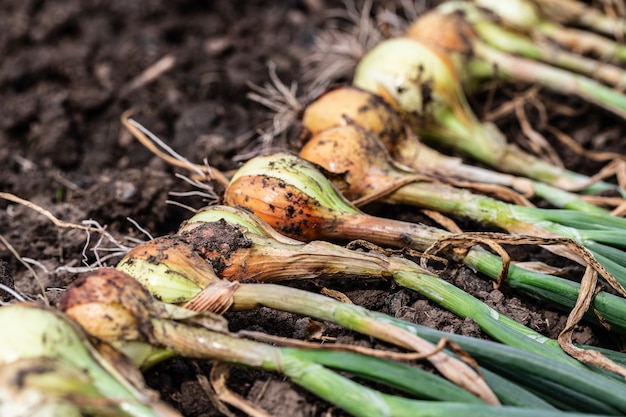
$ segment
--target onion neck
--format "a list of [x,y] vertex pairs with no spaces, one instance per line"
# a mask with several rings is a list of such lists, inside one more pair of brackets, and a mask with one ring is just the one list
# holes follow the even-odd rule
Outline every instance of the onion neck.
[[256,247],[253,255],[238,260],[234,256],[232,264],[226,267],[221,273],[224,278],[232,281],[237,280],[253,279],[264,282],[274,282],[286,280],[312,279],[321,276],[342,276],[346,275],[387,276],[389,267],[387,260],[384,258],[365,253],[356,252],[327,242],[317,240],[306,244]]
[[245,365],[272,371],[276,370],[280,355],[279,349],[268,345],[234,337],[227,334],[217,332],[202,328],[194,327],[166,320],[152,319],[153,339],[163,346],[170,349],[180,356],[199,359],[210,359]]
[[482,223],[500,227],[507,230],[521,222],[516,217],[515,212],[510,204],[485,196],[474,194],[466,190],[443,185],[416,182],[404,186],[385,198],[387,202],[395,204],[409,204],[453,215],[465,217]]
[[354,214],[356,215],[346,216],[337,224],[331,235],[330,233],[324,238],[355,240],[366,240],[380,245],[394,247],[408,247],[417,250],[424,250],[438,240],[446,237],[451,234],[444,230],[422,224],[406,222],[372,216],[365,214]]

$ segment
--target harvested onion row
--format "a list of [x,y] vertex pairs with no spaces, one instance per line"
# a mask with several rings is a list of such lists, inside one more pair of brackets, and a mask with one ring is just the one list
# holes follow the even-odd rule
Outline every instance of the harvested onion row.
[[[335,322],[408,349],[427,351],[430,346],[414,334],[428,330],[353,306],[294,289],[270,285],[238,284],[241,279],[277,280],[348,274],[390,277],[398,284],[417,290],[463,317],[474,317],[487,332],[508,343],[519,344],[541,354],[535,362],[552,361],[532,369],[558,369],[550,380],[554,393],[581,392],[577,400],[583,409],[609,414],[626,412],[622,385],[567,358],[550,341],[527,343],[541,336],[483,306],[475,300],[407,260],[370,253],[359,253],[323,242],[301,243],[271,232],[265,225],[249,216],[230,224],[225,218],[235,219],[240,213],[221,208],[200,213],[184,225],[177,236],[163,237],[137,247],[120,263],[118,271],[103,269],[79,279],[63,296],[62,308],[92,335],[114,345],[145,367],[172,355],[215,359],[283,373],[290,379],[354,415],[447,415],[456,412],[494,416],[573,416],[578,414],[553,411],[552,406],[521,387],[517,393],[529,409],[487,406],[470,394],[414,368],[353,353],[274,347],[231,336],[221,318],[189,309],[241,309],[267,305]],[[393,203],[402,196],[443,211],[477,206],[463,213],[480,221],[489,221],[519,233],[539,218],[548,232],[571,233],[572,239],[581,239],[612,274],[626,271],[620,250],[602,243],[620,245],[618,238],[624,224],[617,219],[609,219],[604,210],[580,200],[575,194],[553,188],[597,190],[616,189],[607,183],[589,184],[589,178],[545,165],[509,145],[499,150],[503,142],[493,126],[475,122],[461,94],[452,89],[444,93],[453,103],[431,103],[429,70],[422,66],[416,74],[412,67],[408,78],[420,91],[396,83],[401,77],[391,80],[385,68],[374,77],[379,84],[371,84],[358,74],[355,83],[370,88],[399,110],[417,131],[427,125],[425,136],[476,135],[495,153],[495,165],[512,164],[513,170],[554,185],[464,166],[457,161],[447,160],[461,178],[467,173],[543,197],[559,207],[574,207],[594,214],[576,214],[560,224],[556,218],[569,212],[552,211],[544,218],[534,209],[517,208],[465,193],[452,192],[437,201],[438,186],[402,186],[384,197]],[[103,411],[106,415],[175,416],[175,411],[144,396],[140,388],[118,378],[121,387],[109,386],[110,369],[77,369],[66,355],[12,361],[0,371],[0,381],[28,374],[28,383],[23,393],[39,413],[70,416]],[[345,239],[366,234],[368,239],[401,246],[423,247],[426,242],[444,242],[450,235],[437,229],[369,219],[334,192],[320,194],[312,201],[296,194],[274,195],[284,207],[270,206],[271,212],[260,210],[281,231],[309,240],[319,236]],[[479,376],[459,361],[441,352],[431,352],[427,357],[446,376],[489,404],[499,404],[499,400]],[[458,403],[418,401],[382,394],[347,379],[329,368],[373,379],[412,394]],[[304,154],[318,144],[333,146],[333,133],[364,134],[344,112],[338,125],[314,134]],[[493,277],[500,266],[498,258],[474,247],[462,260]],[[531,293],[544,295],[561,291],[558,279],[543,287],[533,287],[525,280],[537,276],[512,266],[510,280]],[[253,194],[244,194],[232,184],[260,187],[259,183],[238,172],[233,179],[225,200],[247,206]],[[380,170],[375,181],[407,184],[418,177],[412,172],[390,174],[390,168],[373,165]],[[351,197],[361,198],[375,191],[376,183],[359,183],[363,188],[350,188]],[[299,178],[296,188],[310,193],[327,187],[320,179],[312,184]],[[623,299],[601,293],[594,300],[598,307],[607,299],[622,312]],[[400,141],[389,118],[381,122],[391,143]],[[572,283],[562,304],[574,303],[581,290]],[[498,53],[476,45],[473,51],[484,58],[500,59]],[[0,388],[0,409],[12,404],[11,391]],[[165,301],[184,304],[185,309],[153,300],[135,280]],[[511,216],[479,215],[492,208],[510,208]],[[356,175],[354,163],[349,169],[333,161],[326,167]],[[261,185],[273,193],[277,183],[271,180],[285,177],[264,177]],[[399,150],[403,159],[418,157],[410,147]],[[363,148],[380,156],[385,154],[370,143]],[[60,385],[53,388],[46,378],[53,373]],[[57,395],[51,400],[42,395],[41,386]],[[420,157],[439,156],[422,147]],[[272,171],[289,158],[281,155],[282,161],[270,163]],[[413,387],[403,377],[429,385]],[[532,363],[530,354],[520,353],[519,359]],[[571,373],[571,382],[558,379],[565,372]],[[411,233],[393,234],[402,225]],[[431,163],[430,172],[447,170]],[[288,169],[303,168],[294,159]],[[94,380],[94,375],[106,378],[103,385]],[[486,373],[485,379],[496,381],[498,376]],[[495,354],[491,358],[501,365],[503,358]],[[418,230],[427,233],[423,240],[415,234]],[[432,114],[440,125],[429,125]],[[301,301],[295,307],[284,298]],[[516,388],[510,382],[499,380],[510,389]],[[619,314],[608,319],[620,324]],[[27,316],[38,309],[28,305]],[[325,212],[317,218],[312,208]],[[336,226],[346,234],[334,235]],[[286,224],[276,221],[282,213]],[[294,203],[305,208],[294,211]],[[230,285],[220,278],[236,281]],[[527,162],[533,171],[524,171]],[[357,230],[365,225],[374,229]],[[465,151],[475,145],[465,144]],[[600,89],[605,96],[613,94]]]

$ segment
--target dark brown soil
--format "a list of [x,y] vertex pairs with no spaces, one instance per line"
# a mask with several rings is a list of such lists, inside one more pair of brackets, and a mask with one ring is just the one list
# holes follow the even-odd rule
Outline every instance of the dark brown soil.
[[[0,113],[0,190],[15,194],[49,210],[54,216],[73,224],[92,218],[124,243],[148,239],[129,219],[156,236],[173,233],[190,212],[165,201],[170,198],[199,209],[204,203],[199,197],[169,197],[169,191],[190,191],[192,187],[174,176],[176,171],[148,152],[119,124],[123,111],[133,109],[136,119],[192,161],[201,163],[205,157],[211,165],[225,172],[233,169],[260,145],[255,131],[267,118],[267,110],[246,98],[249,82],[261,85],[268,81],[268,62],[274,62],[279,75],[287,84],[302,77],[302,60],[311,50],[315,36],[328,25],[327,19],[341,3],[329,0],[249,2],[179,0],[173,3],[160,0],[122,1],[60,1],[5,0],[0,3],[0,91],[3,109]],[[58,267],[80,267],[95,262],[94,234],[88,251],[84,232],[60,228],[27,207],[0,200],[0,233],[22,258],[35,260],[34,269],[41,284],[5,245],[0,245],[0,281],[30,298],[42,299],[42,286],[48,299],[54,304],[61,290],[78,275]],[[318,292],[322,285],[343,292],[355,303],[410,321],[461,334],[484,337],[473,321],[460,319],[407,290],[373,280],[348,279],[341,282],[298,283],[301,287]],[[278,376],[249,369],[232,368],[228,386],[276,416],[338,415],[342,413]],[[563,328],[565,316],[549,306],[528,299],[505,288],[494,290],[490,282],[461,266],[452,265],[442,275],[505,314],[553,338]],[[169,360],[146,373],[147,381],[185,416],[211,416],[222,415],[197,381],[198,370],[187,360]],[[539,97],[548,107],[551,122],[589,149],[624,151],[624,126],[603,112],[569,99],[568,104],[582,110],[576,118],[561,114],[548,103],[565,99],[543,94]],[[250,329],[288,337],[307,338],[310,319],[264,309],[256,312],[227,314],[232,330]],[[323,335],[343,342],[377,346],[372,340],[328,324]],[[599,329],[580,325],[577,341],[613,347],[615,342]],[[136,86],[136,77],[163,58],[176,60],[173,66],[150,82]],[[562,149],[568,167],[589,175],[601,167]],[[403,219],[423,219],[404,206],[391,209],[372,207],[373,212]],[[522,137],[513,114],[497,121],[513,139]],[[476,93],[471,104],[482,114],[489,93]],[[549,256],[539,250],[514,252],[518,260]],[[510,89],[498,95],[494,106],[521,89]],[[529,116],[540,130],[538,113],[529,111]],[[201,371],[208,375],[210,363],[199,363]],[[377,2],[376,9],[392,2]],[[107,261],[114,266],[118,258]]]

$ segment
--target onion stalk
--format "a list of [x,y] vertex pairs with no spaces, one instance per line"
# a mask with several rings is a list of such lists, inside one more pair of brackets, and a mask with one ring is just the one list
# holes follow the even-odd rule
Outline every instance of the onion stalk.
[[525,178],[464,164],[460,158],[451,157],[437,151],[421,142],[416,135],[408,133],[405,125],[398,113],[379,97],[368,91],[352,86],[339,86],[326,91],[306,106],[302,116],[303,133],[302,138],[306,142],[313,136],[332,128],[352,123],[370,132],[384,143],[392,159],[423,174],[468,181],[506,186],[522,193],[526,196],[537,196],[557,207],[606,214],[606,210],[583,200],[577,194],[565,191],[547,184]]
[[[603,244],[623,246],[623,235],[626,228],[626,220],[605,214],[582,213],[577,211],[541,209],[508,204],[489,197],[474,194],[466,190],[417,180],[413,171],[393,163],[383,144],[374,136],[360,127],[348,124],[321,132],[309,140],[299,153],[302,157],[336,174],[344,174],[348,187],[343,193],[351,200],[360,199],[370,194],[379,195],[392,187],[394,183],[405,184],[384,196],[382,200],[390,203],[410,204],[464,217],[486,224],[497,226],[511,233],[547,237],[562,236],[580,243],[596,256],[598,260],[622,285],[626,286],[626,253],[614,248],[608,250]],[[580,262],[580,256],[560,246],[546,248],[558,254]],[[617,287],[625,295],[626,290]]]
[[[530,353],[519,356],[519,350],[499,343],[465,336],[448,333],[393,318],[392,321],[399,326],[407,326],[421,336],[430,340],[437,340],[444,334],[470,354],[482,365],[496,372],[501,373],[511,380],[532,388],[532,384],[537,384],[535,391],[549,400],[558,400],[559,395],[572,400],[571,409],[581,409],[582,404],[577,402],[579,398],[574,399],[572,394],[583,393],[591,398],[597,398],[599,406],[611,408],[615,411],[606,410],[606,412],[623,412],[625,404],[617,404],[615,395],[622,396],[620,392],[624,387],[622,382],[605,379],[602,375],[573,372],[569,366],[555,363],[544,357]],[[562,382],[571,392],[563,391],[559,394],[547,386],[551,384],[542,385],[546,382]],[[528,376],[529,369],[534,374],[534,378]],[[588,412],[597,412],[597,409],[589,408]],[[558,389],[558,384],[554,384],[553,388]]]
[[[510,287],[521,289],[536,298],[550,302],[569,310],[574,306],[580,289],[580,284],[562,278],[534,272],[512,265],[506,281]],[[181,226],[179,233],[192,231],[196,227],[208,222],[216,222],[224,219],[226,222],[244,227],[246,236],[254,234],[264,237],[271,247],[271,240],[298,246],[303,249],[303,243],[276,232],[269,224],[250,212],[241,208],[226,206],[209,206],[195,214]],[[626,300],[603,291],[596,295],[594,309],[602,316],[605,323],[611,324],[616,331],[626,332],[626,320],[621,312],[626,311]],[[501,259],[480,249],[472,249],[463,257],[463,262],[470,267],[483,273],[493,280],[497,279],[502,267]],[[191,267],[185,269],[190,287],[189,295],[196,292],[202,285],[206,285],[212,281],[204,279],[214,274],[213,268],[209,268],[197,278],[194,272],[199,262],[193,261]],[[133,268],[128,268],[129,263],[124,260],[117,266],[132,275],[149,288],[152,277],[162,276],[160,272],[140,274],[132,269],[139,267],[132,262]],[[331,318],[318,316],[319,312],[299,310],[293,310],[302,307],[307,309],[308,303],[296,303],[295,305],[289,304],[290,311],[333,322]],[[278,304],[269,304],[277,292],[267,291],[270,295],[270,300],[261,301],[265,291],[260,291],[255,302],[250,301],[250,307],[258,303],[268,307],[282,309],[287,307]],[[244,292],[241,288],[249,284],[241,284],[238,294],[235,290],[233,309],[249,308],[244,300],[240,300],[238,295]],[[169,279],[150,292],[161,298],[169,286]],[[171,277],[179,267],[172,263],[174,256],[167,256],[168,269],[164,275]],[[256,278],[263,278],[264,283],[277,279],[269,274],[262,276],[258,273],[253,273]],[[175,297],[167,302],[184,302],[189,299]],[[302,276],[301,272],[297,269],[291,273],[293,277]],[[334,247],[333,251],[340,253],[346,249],[339,247]],[[385,276],[389,271],[380,270],[381,276]],[[330,312],[334,309],[329,307],[321,310]],[[152,261],[164,262],[158,257]],[[231,275],[232,279],[243,279]],[[354,324],[343,324],[352,328]],[[380,264],[384,265],[378,254]],[[325,274],[332,272],[326,269]],[[288,300],[292,297],[281,297]],[[193,286],[199,282],[200,286]],[[325,304],[319,301],[320,306]],[[359,264],[363,259],[359,258]]]
[[72,321],[60,312],[28,303],[21,303],[0,308],[1,335],[3,341],[0,345],[0,414],[4,416],[81,416],[86,414],[100,416],[174,417],[180,415],[164,403],[160,402],[143,384],[140,374],[108,349],[106,357],[91,345],[86,334]]
[[492,123],[480,123],[473,112],[461,88],[459,75],[454,62],[437,47],[427,42],[408,37],[390,39],[380,43],[363,57],[356,69],[353,84],[379,95],[399,111],[415,132],[426,140],[435,141],[462,151],[476,159],[501,171],[531,178],[567,190],[582,188],[587,192],[595,192],[618,188],[614,185],[603,183],[588,185],[589,177],[553,165],[525,152],[515,145],[507,142],[505,136]]
[[[381,368],[382,361],[362,355],[341,353],[321,350],[309,351],[301,349],[278,347],[234,337],[227,332],[223,319],[161,303],[151,297],[139,283],[125,273],[111,269],[100,269],[95,273],[81,277],[70,286],[63,296],[61,304],[66,313],[75,319],[94,337],[113,343],[123,351],[126,343],[145,343],[183,357],[218,360],[280,373],[313,393],[356,416],[421,416],[446,415],[450,412],[465,412],[473,415],[496,416],[522,416],[531,409],[518,407],[496,407],[487,405],[420,401],[381,393],[343,377],[322,365],[326,362],[340,370],[353,369],[364,371],[371,365],[373,369],[385,372],[393,372],[393,366]],[[582,415],[577,413],[565,414],[559,411],[532,409],[535,415],[549,417]]]

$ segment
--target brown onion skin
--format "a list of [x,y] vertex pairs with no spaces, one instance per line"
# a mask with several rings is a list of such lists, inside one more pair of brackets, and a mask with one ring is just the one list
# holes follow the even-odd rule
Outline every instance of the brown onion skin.
[[447,14],[443,14],[436,10],[433,10],[423,15],[412,24],[406,32],[406,36],[417,39],[421,41],[429,43],[447,52],[454,53],[458,53],[469,56],[472,52],[472,44],[477,36],[471,25],[460,12]]
[[333,173],[343,173],[346,181],[349,185],[343,194],[350,200],[355,200],[364,196],[383,190],[390,184],[410,174],[408,172],[403,174],[393,168],[390,162],[390,157],[382,143],[369,132],[355,125],[344,125],[321,132],[310,139],[300,152],[301,157],[320,166]]
[[392,143],[404,137],[405,125],[399,114],[386,102],[372,93],[354,86],[336,86],[323,93],[307,106],[303,113],[302,124],[305,130],[303,141],[323,131],[352,122],[371,132],[385,142]]
[[141,332],[141,323],[145,323],[149,313],[138,306],[149,305],[151,298],[147,292],[134,278],[123,272],[110,268],[100,268],[95,271],[83,275],[73,282],[63,294],[60,301],[59,308],[78,323],[91,335],[106,341],[135,340]]
[[[255,176],[243,176],[230,183],[224,195],[224,204],[246,208],[265,221],[281,233],[287,236],[304,241],[308,241],[331,236],[336,223],[341,222],[345,214],[339,211],[322,206],[318,201],[304,194],[294,186],[290,185],[279,179],[262,175]],[[329,235],[326,231],[331,231]]]
[[84,274],[75,280],[67,289],[63,294],[60,300],[59,306],[61,310],[66,310],[80,304],[87,302],[107,302],[111,300],[122,300],[126,297],[149,297],[144,288],[133,278],[124,272],[111,268],[100,268],[94,271]]

